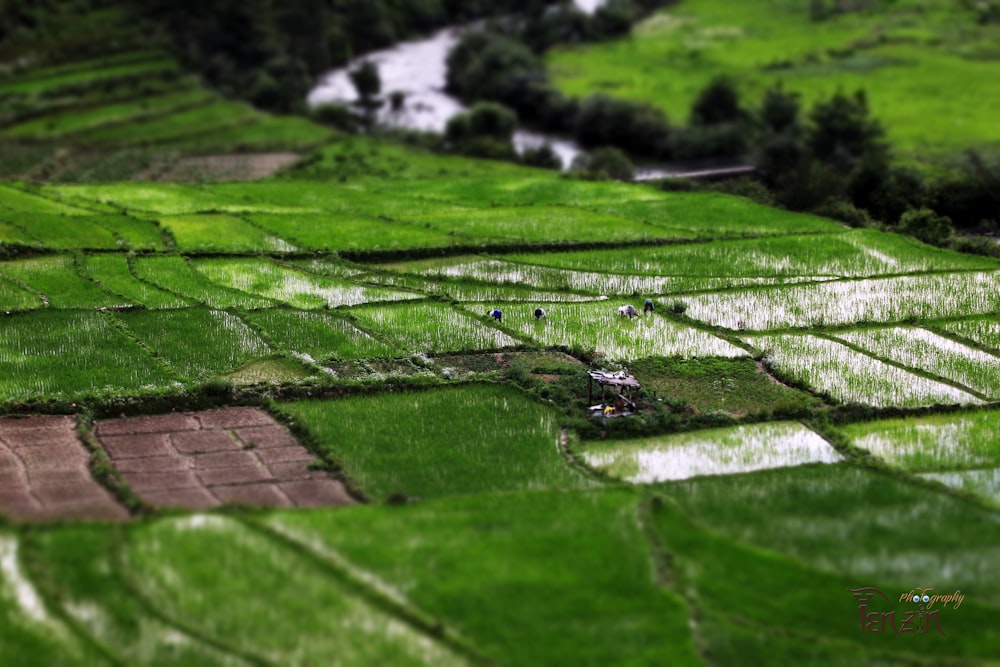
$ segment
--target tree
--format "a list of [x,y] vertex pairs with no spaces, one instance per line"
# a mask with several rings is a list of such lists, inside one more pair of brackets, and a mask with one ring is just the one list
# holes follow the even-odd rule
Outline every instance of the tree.
[[810,113],[811,124],[808,132],[807,145],[815,158],[844,170],[850,170],[863,159],[885,163],[888,159],[888,148],[884,140],[885,131],[878,121],[870,117],[865,93],[859,90],[852,97],[838,91],[829,101],[817,103]]
[[700,91],[692,106],[690,123],[696,125],[712,125],[741,122],[747,119],[747,114],[740,106],[738,91],[734,82],[731,78],[724,76],[717,76],[704,88]]
[[364,60],[354,69],[349,71],[348,75],[358,94],[359,99],[363,105],[368,103],[378,96],[381,91],[381,80],[377,65],[369,60]]
[[930,209],[923,208],[919,209],[911,209],[903,214],[899,222],[899,231],[914,236],[926,243],[937,245],[942,245],[949,240],[952,234],[952,220],[946,216],[941,216]]
[[575,158],[572,165],[572,171],[580,173],[589,178],[606,179],[611,179],[623,181],[631,181],[634,177],[634,166],[625,153],[618,148],[607,146],[596,149],[588,154],[582,153]]

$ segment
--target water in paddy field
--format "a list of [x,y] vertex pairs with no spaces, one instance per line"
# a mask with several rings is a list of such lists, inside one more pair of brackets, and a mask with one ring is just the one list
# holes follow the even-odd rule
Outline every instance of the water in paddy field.
[[[378,112],[379,123],[389,126],[442,133],[450,117],[469,108],[445,92],[447,54],[461,36],[464,27],[452,27],[440,30],[428,38],[400,43],[391,48],[366,54],[339,68],[326,73],[307,98],[310,107],[331,102],[351,103],[357,100],[357,95],[348,75],[349,71],[356,68],[362,61],[369,60],[377,65],[381,79],[383,97],[387,98],[390,93],[397,91],[407,94],[403,111],[394,112],[387,103]],[[572,140],[522,129],[515,132],[513,140],[518,152],[545,144],[549,144],[560,158],[564,168],[569,168],[574,158],[584,150]],[[575,0],[575,4],[584,12],[591,13],[603,4],[605,0]],[[641,170],[640,177],[654,178],[663,174],[654,170]]]

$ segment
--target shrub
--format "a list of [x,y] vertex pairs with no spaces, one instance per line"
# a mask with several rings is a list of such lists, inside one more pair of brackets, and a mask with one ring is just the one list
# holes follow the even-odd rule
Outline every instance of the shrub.
[[617,148],[606,146],[595,150],[589,154],[580,154],[574,161],[571,169],[575,172],[581,172],[585,177],[600,179],[611,179],[625,181],[631,181],[634,177],[634,166],[624,152]]
[[924,242],[935,245],[943,245],[949,240],[952,234],[952,224],[950,218],[939,215],[931,209],[922,208],[920,209],[912,209],[903,214],[899,222],[899,231],[914,236]]
[[828,199],[812,210],[814,214],[840,221],[845,223],[853,227],[867,227],[871,226],[872,222],[868,214],[865,210],[858,208],[848,201],[841,199]]

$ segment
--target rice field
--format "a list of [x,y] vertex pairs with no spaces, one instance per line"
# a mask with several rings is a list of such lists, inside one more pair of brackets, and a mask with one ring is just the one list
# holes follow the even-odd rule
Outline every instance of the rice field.
[[281,206],[260,202],[246,203],[237,198],[227,196],[222,188],[209,188],[190,185],[139,183],[111,183],[94,185],[64,185],[43,187],[42,192],[70,201],[85,204],[93,203],[110,206],[125,212],[141,212],[165,215],[177,215],[209,212],[234,214],[247,213],[292,213],[303,212],[303,206]]
[[293,244],[258,227],[242,219],[229,215],[207,214],[184,215],[159,217],[158,221],[175,239],[178,250],[182,252],[223,252],[228,253],[251,252],[289,252],[297,249]]
[[[20,284],[10,279],[0,275],[0,309],[6,312],[35,309],[44,306],[42,298],[38,294],[23,288]],[[0,265],[0,270],[2,270],[2,265]]]
[[191,305],[190,301],[176,294],[162,290],[149,283],[138,280],[131,272],[128,259],[124,254],[90,254],[80,258],[83,272],[92,280],[100,285],[109,293],[123,297],[122,306],[143,306],[147,308],[176,308]]
[[0,275],[23,285],[42,296],[44,302],[55,308],[94,308],[115,306],[120,299],[101,289],[98,285],[83,278],[78,274],[74,258],[68,255],[49,255],[23,259],[11,260],[0,264]]
[[992,469],[952,471],[948,472],[926,473],[920,474],[922,478],[939,482],[951,488],[978,495],[991,501],[996,505],[1000,506],[1000,468],[990,468]]
[[213,308],[233,308],[256,309],[275,305],[274,301],[240,291],[213,284],[200,273],[195,271],[184,257],[177,255],[164,255],[152,257],[137,257],[134,262],[134,270],[137,278],[154,285],[163,290],[173,292],[193,302],[207,305]]
[[918,275],[858,280],[842,280],[799,286],[736,291],[697,295],[686,298],[689,316],[713,325],[733,329],[764,330],[779,328],[841,325],[857,323],[891,323],[904,321],[967,316],[995,312],[1000,306],[1000,274],[993,272],[964,272]]
[[993,319],[976,319],[963,321],[946,323],[938,326],[951,333],[961,336],[1000,353],[1000,321]]
[[858,346],[870,354],[947,379],[993,400],[1000,398],[1000,356],[969,347],[955,341],[919,327],[895,327],[890,328],[866,329],[835,334],[836,338]]
[[997,448],[997,434],[1000,430],[1000,412],[990,410],[881,420],[847,425],[841,428],[854,445],[864,449],[893,465],[908,471],[920,473],[980,468],[992,468],[1000,466],[1000,452]]
[[[420,260],[392,265],[396,270],[421,274],[430,278],[446,278],[458,280],[471,280],[500,285],[525,285],[554,292],[569,291],[588,293],[592,295],[660,295],[693,291],[790,282],[797,282],[796,278],[760,277],[727,277],[719,278],[702,276],[618,274],[592,271],[570,270],[530,263],[500,259],[466,257],[441,260]],[[824,279],[816,276],[806,276],[799,280],[810,281]],[[529,262],[532,256],[523,255]],[[593,264],[600,264],[599,258]]]
[[338,462],[366,495],[381,501],[396,493],[420,498],[551,488],[574,489],[589,488],[595,484],[567,465],[559,452],[559,413],[507,387],[484,385],[469,386],[321,401],[317,400],[283,403],[278,408],[308,430],[327,457]]
[[72,249],[119,249],[122,245],[122,240],[112,231],[103,225],[101,216],[71,216],[35,213],[0,213],[0,219],[23,230],[37,241],[36,245],[59,250]]
[[66,311],[40,311],[20,316],[0,318],[0,361],[6,371],[0,375],[0,401],[23,401],[42,398],[68,398],[99,395],[104,396],[130,395],[170,385],[174,380],[138,346],[115,329],[103,314],[96,312]]
[[973,404],[982,402],[979,398],[955,387],[903,370],[829,339],[802,334],[748,336],[743,339],[765,355],[765,363],[771,364],[782,374],[792,377],[817,391],[822,392],[843,403],[858,403],[881,407],[887,406],[912,407],[939,404]]
[[730,475],[771,468],[791,467],[811,463],[837,463],[842,458],[822,437],[799,423],[791,422],[772,422],[763,424],[748,425],[630,441],[604,442],[583,447],[582,455],[587,464],[611,476],[636,484],[643,484],[711,475]]
[[192,266],[209,280],[226,288],[278,301],[302,309],[331,308],[377,302],[406,300],[420,298],[421,294],[368,286],[307,273],[260,259],[207,259],[193,261]]
[[340,316],[320,311],[304,311],[284,309],[266,309],[244,313],[241,317],[256,326],[278,349],[285,350],[308,361],[323,361],[337,359],[356,359],[389,358],[400,356],[401,352],[366,332],[360,330]]
[[521,342],[500,330],[461,312],[444,303],[432,302],[421,302],[358,307],[350,310],[350,314],[364,330],[378,333],[399,349],[412,352],[435,353],[492,350],[518,346]]
[[[656,356],[707,357],[736,357],[749,355],[746,351],[716,336],[685,324],[677,323],[655,314],[629,319],[618,314],[618,307],[629,301],[611,301],[572,303],[509,304],[504,307],[502,326],[506,329],[511,329],[543,346],[560,346],[593,350],[609,359],[627,361]],[[537,321],[532,313],[538,305],[546,309],[547,317]],[[633,305],[641,311],[641,300],[633,300]]]
[[153,311],[133,311],[116,315],[126,323],[128,330],[156,356],[168,362],[174,373],[187,380],[203,380],[236,370],[249,361],[270,355],[273,351],[253,330],[236,315],[228,312],[201,308],[184,308],[180,309]]
[[699,289],[712,289],[715,285],[707,277],[783,277],[798,276],[808,278],[866,277],[893,274],[962,269],[985,270],[1000,268],[1000,262],[991,258],[973,256],[927,246],[909,237],[866,229],[829,234],[807,234],[630,248],[615,250],[597,250],[505,255],[503,260],[580,271],[599,271],[608,273],[653,276],[699,277],[704,283]]
[[427,226],[382,220],[353,213],[331,212],[275,215],[271,214],[253,214],[248,216],[249,220],[295,245],[314,250],[379,251],[429,247],[445,247],[456,244],[460,240]]
[[[433,664],[464,665],[463,659],[371,601],[349,584],[330,576],[328,571],[313,560],[225,516],[197,514],[145,524],[129,532],[124,555],[131,579],[160,615],[217,641],[225,638],[239,647],[238,653],[258,662],[286,659],[305,664],[331,663],[357,666],[376,664],[413,665]],[[253,563],[253,567],[230,567],[226,577],[219,577],[220,563]],[[206,553],[218,553],[218,558],[205,558]],[[239,605],[220,602],[240,600]]]
[[52,198],[38,195],[10,185],[0,185],[0,204],[3,208],[13,212],[37,214],[78,216],[92,215],[93,211],[63,203]]

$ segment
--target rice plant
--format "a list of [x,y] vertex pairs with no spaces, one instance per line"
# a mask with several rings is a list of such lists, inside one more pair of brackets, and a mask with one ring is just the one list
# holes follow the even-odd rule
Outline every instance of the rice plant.
[[746,337],[745,340],[762,352],[766,362],[773,364],[781,373],[791,376],[818,391],[826,393],[838,401],[849,403],[855,402],[880,407],[981,403],[980,399],[956,388],[906,371],[827,339],[809,335],[791,334]]
[[427,226],[389,221],[346,212],[331,213],[273,214],[255,214],[248,217],[255,223],[282,237],[301,244],[306,248],[318,250],[381,251],[411,248],[444,247],[457,243],[461,240]]
[[199,273],[193,270],[183,257],[172,255],[136,258],[134,265],[136,276],[161,288],[180,294],[185,298],[197,303],[202,303],[214,308],[261,308],[275,305],[274,301],[258,296],[214,284]]
[[16,282],[6,278],[2,277],[3,269],[3,264],[0,264],[0,310],[7,312],[11,311],[26,310],[42,307],[44,303],[39,295],[23,288]]
[[55,308],[75,308],[102,307],[120,305],[121,299],[103,290],[97,285],[78,274],[75,267],[73,258],[67,255],[49,255],[35,257],[28,259],[13,260],[0,264],[0,276],[17,281],[42,294],[48,304]]
[[187,215],[163,216],[158,219],[160,224],[171,232],[180,251],[221,252],[287,252],[296,250],[296,247],[283,238],[270,234],[243,220],[229,215],[207,214],[189,214]]
[[[511,328],[545,346],[561,346],[594,350],[608,358],[624,361],[654,356],[706,357],[711,356],[732,357],[747,356],[747,352],[718,337],[690,326],[677,323],[653,314],[631,318],[620,316],[617,310],[621,304],[617,300],[582,303],[509,304],[504,307],[502,326]],[[548,314],[545,318],[536,321],[533,312],[541,304]]]
[[102,225],[100,216],[72,216],[37,213],[0,214],[0,218],[21,228],[43,245],[53,249],[119,249],[122,244],[116,235]]
[[22,400],[37,398],[51,398],[98,394],[108,396],[127,395],[170,385],[173,381],[142,349],[110,325],[106,317],[97,312],[46,310],[16,317],[0,318],[0,362],[5,370],[0,376],[0,400]]
[[89,255],[82,259],[83,271],[110,292],[124,297],[127,303],[120,305],[140,305],[149,308],[175,308],[191,305],[190,301],[173,293],[165,291],[145,282],[139,280],[131,273],[126,256],[122,254]]
[[166,360],[181,377],[191,380],[202,380],[235,370],[250,360],[266,356],[272,353],[270,347],[249,327],[236,316],[228,312],[198,308],[183,308],[170,310],[126,312],[119,315],[130,331],[156,355]]
[[45,186],[42,191],[72,201],[110,205],[122,210],[174,215],[204,212],[243,213],[255,212],[268,213],[302,212],[302,206],[278,206],[261,202],[247,202],[228,196],[218,188],[208,189],[190,185],[139,183],[112,183],[108,184]]
[[420,294],[367,286],[306,273],[259,259],[212,259],[192,262],[194,267],[211,281],[229,288],[279,301],[298,308],[327,308],[373,302],[406,300],[420,298]]
[[910,319],[932,319],[993,312],[1000,308],[1000,274],[993,272],[968,272],[932,274],[861,280],[846,280],[796,286],[695,295],[687,299],[689,306],[688,315],[711,324],[728,328],[764,330],[774,328],[848,324],[859,322],[897,322]]
[[463,351],[490,350],[519,345],[520,341],[495,328],[458,311],[446,304],[434,302],[415,303],[359,307],[350,311],[361,326],[390,340],[403,352],[414,352],[437,353]]
[[728,475],[770,468],[789,467],[810,463],[834,463],[841,460],[840,455],[822,437],[799,423],[791,422],[772,422],[763,424],[746,425],[638,440],[589,444],[583,448],[582,456],[589,465],[615,477],[637,484],[684,479],[705,475]]
[[881,420],[847,425],[841,428],[855,446],[861,447],[891,464],[913,472],[926,472],[972,468],[1000,467],[1000,453],[996,446],[996,435],[1000,430],[1000,411],[977,411],[970,412]]
[[56,215],[89,215],[94,212],[85,209],[64,204],[51,198],[42,197],[10,186],[0,185],[0,206],[14,212]]
[[945,330],[972,340],[995,351],[1000,352],[1000,321],[993,319],[973,319],[939,325]]
[[996,505],[1000,505],[1000,468],[989,468],[991,469],[955,471],[936,473],[923,473],[919,477],[939,482],[955,489],[979,495],[990,500]]
[[918,327],[897,327],[893,328],[866,329],[836,334],[837,338],[855,344],[871,354],[948,379],[992,398],[1000,398],[1000,357],[962,344]]
[[325,312],[282,309],[265,309],[246,313],[242,317],[261,329],[276,347],[314,361],[334,359],[363,359],[400,356],[400,352],[365,332],[360,330],[341,317]]
[[548,488],[587,488],[594,484],[569,466],[558,451],[559,421],[557,413],[506,386],[474,385],[462,387],[356,397],[330,401],[302,401],[280,405],[281,409],[310,431],[328,456],[340,462],[359,487],[374,498],[384,499],[395,493],[426,498],[462,494]]
[[[872,230],[854,230],[833,234],[801,234],[760,238],[678,244],[610,250],[593,250],[534,254],[522,253],[503,256],[503,260],[581,271],[598,271],[616,274],[634,274],[651,276],[700,277],[722,276],[729,277],[801,276],[806,277],[861,277],[935,270],[988,269],[1000,268],[1000,263],[993,258],[977,257],[924,245],[913,239]],[[708,281],[702,289],[710,289],[714,286]]]
[[[160,614],[181,620],[211,637],[238,638],[240,649],[251,655],[311,664],[374,665],[461,665],[465,662],[440,642],[435,641],[374,603],[355,586],[347,586],[303,554],[222,515],[195,515],[142,524],[130,531],[123,559],[130,577]],[[203,557],[207,549],[219,555],[222,561],[240,565],[228,568],[225,576],[219,576],[218,560]]]

